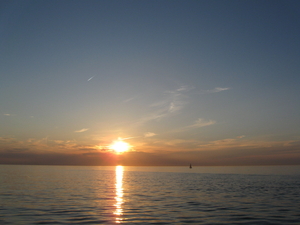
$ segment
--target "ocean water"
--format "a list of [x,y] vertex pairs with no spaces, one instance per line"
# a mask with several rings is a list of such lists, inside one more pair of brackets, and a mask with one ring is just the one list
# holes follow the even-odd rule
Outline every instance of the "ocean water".
[[300,224],[300,166],[256,167],[195,167],[191,170],[187,167],[100,167],[46,166],[24,166],[0,165],[0,224],[157,224]]

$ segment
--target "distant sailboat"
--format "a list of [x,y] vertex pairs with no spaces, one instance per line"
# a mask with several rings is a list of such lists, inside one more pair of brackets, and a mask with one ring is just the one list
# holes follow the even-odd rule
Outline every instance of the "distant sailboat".
[[190,164],[189,168],[192,169],[192,165]]

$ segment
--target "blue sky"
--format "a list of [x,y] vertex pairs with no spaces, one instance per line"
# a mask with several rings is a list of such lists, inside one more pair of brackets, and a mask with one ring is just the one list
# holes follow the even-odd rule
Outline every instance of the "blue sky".
[[[106,159],[110,157],[125,165],[184,165],[191,162],[197,165],[299,164],[300,155],[299,141],[300,135],[299,77],[300,67],[300,1],[146,1],[2,1],[0,5],[0,163],[67,164],[84,164],[103,165],[117,162]],[[129,152],[113,157],[109,145],[117,139],[121,139],[133,146]]]

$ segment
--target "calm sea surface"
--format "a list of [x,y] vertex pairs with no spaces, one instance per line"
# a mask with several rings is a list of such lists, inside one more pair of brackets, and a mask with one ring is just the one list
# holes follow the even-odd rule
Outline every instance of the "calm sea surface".
[[274,224],[300,224],[300,166],[259,167],[195,167],[191,169],[187,167],[100,167],[44,166],[22,166],[0,165],[0,224],[114,224],[118,223],[137,224]]

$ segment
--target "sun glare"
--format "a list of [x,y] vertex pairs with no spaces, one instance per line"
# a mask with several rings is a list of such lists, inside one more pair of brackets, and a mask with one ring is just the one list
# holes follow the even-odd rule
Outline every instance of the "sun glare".
[[110,149],[114,150],[117,153],[122,153],[128,151],[130,149],[130,145],[127,143],[121,140],[117,140],[119,141],[115,141],[111,146],[110,144]]

